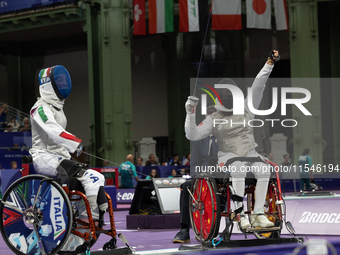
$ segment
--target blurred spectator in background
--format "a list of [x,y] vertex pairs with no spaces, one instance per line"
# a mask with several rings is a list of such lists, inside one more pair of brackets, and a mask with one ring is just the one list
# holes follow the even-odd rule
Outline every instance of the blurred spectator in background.
[[11,122],[7,124],[9,125],[7,126],[11,126],[13,129],[12,133],[13,132],[17,132],[19,129],[20,125],[18,121],[17,121],[15,117],[11,117]]
[[3,131],[5,132],[13,132],[13,128],[14,127],[10,126],[5,130]]
[[17,151],[21,150],[21,149],[18,144],[19,143],[15,143],[11,148],[11,150],[19,150]]
[[142,167],[143,167],[143,158],[139,157],[137,159],[137,165],[135,166]]
[[[0,170],[4,170],[4,167],[3,169],[1,163],[0,165]],[[0,182],[0,184],[1,184],[1,183]]]
[[142,172],[143,166],[143,158],[139,157],[137,159],[137,164],[135,165],[137,173],[138,172]]
[[282,169],[279,174],[280,174],[280,180],[282,183],[281,188],[282,186],[283,193],[285,193],[285,188],[284,181],[285,181],[283,177],[282,173],[285,173],[290,172],[292,166],[292,162],[291,164],[289,154],[284,154],[283,159],[284,157],[284,162],[281,163],[281,168],[282,166],[281,170]]
[[0,107],[0,125],[5,124],[6,124],[6,118],[8,111],[7,103],[5,103],[1,106]]
[[28,118],[26,116],[23,120],[23,124],[24,123],[22,128],[19,130],[22,132],[30,132],[31,130],[31,126]]
[[182,163],[182,165],[186,165],[189,166],[190,164],[190,160],[191,154],[187,154],[186,153],[185,158]]
[[146,179],[159,178],[158,174],[156,170],[157,169],[152,169],[150,173],[151,174],[147,176]]
[[310,179],[313,178],[312,170],[311,172],[310,169],[312,166],[312,161],[310,156],[308,155],[310,151],[307,147],[303,152],[301,156],[299,156],[299,160],[300,180],[300,191],[301,193],[304,189],[304,184],[306,184],[306,186],[307,190],[311,190]]
[[132,180],[133,177],[138,182],[139,179],[137,175],[135,167],[133,164],[134,158],[132,154],[128,154],[130,155],[127,155],[127,161],[122,163],[119,167],[119,175],[121,175],[121,188],[124,189],[130,189],[134,188]]
[[181,165],[181,162],[179,160],[179,154],[177,153],[173,153],[172,158],[171,162],[170,160],[170,165],[177,166]]
[[286,154],[282,157],[284,158],[284,162],[281,163],[281,166],[286,167],[291,167],[292,166],[292,162],[291,164],[289,154]]
[[156,158],[154,154],[150,154],[149,156],[149,160],[146,162],[145,166],[158,166],[158,161],[157,163]]
[[17,166],[17,162],[16,161],[12,161],[10,164],[12,169],[17,169],[18,167]]
[[177,170],[176,169],[172,169],[170,177],[169,175],[168,178],[173,178],[177,176]]
[[273,154],[271,151],[268,155],[268,159],[272,162],[273,162]]

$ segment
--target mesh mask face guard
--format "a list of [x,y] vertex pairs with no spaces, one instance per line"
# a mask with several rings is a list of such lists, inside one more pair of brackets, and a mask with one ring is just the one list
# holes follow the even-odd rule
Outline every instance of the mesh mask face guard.
[[42,69],[39,74],[39,79],[40,85],[43,85],[49,82],[51,82],[53,88],[57,96],[60,100],[63,100],[67,98],[71,91],[72,87],[71,79],[69,74],[66,68],[60,65],[55,65],[57,66],[49,67],[51,68]]

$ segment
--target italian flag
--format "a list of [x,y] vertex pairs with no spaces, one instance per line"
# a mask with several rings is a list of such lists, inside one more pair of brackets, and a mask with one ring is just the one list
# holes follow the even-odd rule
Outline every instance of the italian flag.
[[148,1],[149,5],[149,34],[163,33],[168,32],[173,32],[173,0],[150,0]]
[[212,29],[215,30],[242,30],[241,6],[241,0],[213,0],[212,13]]
[[179,21],[180,19],[179,30],[181,32],[194,32],[199,31],[199,19],[198,0],[179,0]]
[[48,68],[41,70],[39,75],[40,79],[47,77],[51,74],[50,73],[52,67],[51,67],[49,68]]

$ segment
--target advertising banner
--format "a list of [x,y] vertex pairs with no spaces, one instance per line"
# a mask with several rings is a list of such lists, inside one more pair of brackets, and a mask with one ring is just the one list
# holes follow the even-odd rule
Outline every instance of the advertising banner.
[[131,203],[133,199],[135,191],[135,189],[120,189],[116,191],[118,192],[117,193],[116,197],[117,199],[117,203]]

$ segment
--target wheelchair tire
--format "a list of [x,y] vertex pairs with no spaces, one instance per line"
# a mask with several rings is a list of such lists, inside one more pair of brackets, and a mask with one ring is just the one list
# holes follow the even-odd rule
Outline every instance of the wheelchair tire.
[[189,200],[190,204],[189,209],[190,218],[193,229],[197,240],[201,240],[201,220],[202,222],[202,237],[205,241],[209,241],[216,237],[218,233],[220,222],[221,215],[220,210],[220,205],[219,196],[215,193],[218,191],[215,179],[205,178],[195,180],[192,186],[192,193],[196,201],[202,201],[204,208],[204,212],[202,215],[202,220],[199,210],[195,209],[195,202],[191,196]]
[[[46,254],[51,255],[55,254],[62,248],[69,236],[72,225],[72,210],[70,202],[66,194],[60,185],[56,182],[48,177],[41,175],[29,175],[15,181],[6,191],[3,196],[2,202],[0,205],[0,215],[2,219],[0,222],[0,230],[3,238],[7,245],[14,253],[19,255],[28,254],[42,254],[39,245],[39,238]],[[41,181],[49,179],[50,180],[41,182]],[[36,200],[34,208],[33,205]]]

